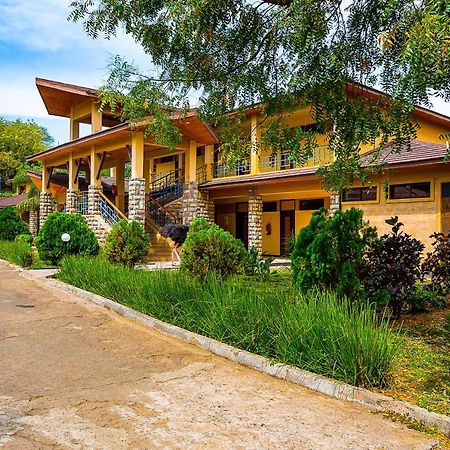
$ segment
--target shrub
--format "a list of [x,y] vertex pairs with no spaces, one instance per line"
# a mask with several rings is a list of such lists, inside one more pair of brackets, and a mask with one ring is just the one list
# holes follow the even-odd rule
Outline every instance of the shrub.
[[142,227],[138,222],[121,220],[114,225],[112,229],[108,234],[102,250],[102,257],[107,260],[114,263],[122,264],[128,267],[133,267],[137,264],[145,261],[147,257],[150,246],[149,238]]
[[182,258],[181,263],[183,268],[199,279],[205,279],[209,273],[214,273],[219,279],[223,279],[232,274],[240,273],[243,268],[246,251],[242,242],[232,236],[229,232],[225,231],[214,224],[209,224],[203,219],[195,219],[192,223],[182,248]]
[[18,235],[23,234],[30,234],[25,222],[23,222],[14,207],[8,206],[0,209],[0,240],[13,241]]
[[171,239],[178,248],[185,242],[189,228],[188,226],[180,224],[168,224],[163,227],[160,232],[161,236],[167,239]]
[[33,263],[33,252],[30,244],[22,241],[0,241],[0,258],[25,268],[30,267]]
[[376,316],[375,311],[365,303],[354,307],[344,298],[338,298],[336,294],[313,291],[299,295],[292,289],[271,285],[269,290],[251,282],[245,283],[220,282],[213,277],[208,277],[201,283],[182,271],[135,271],[91,258],[67,257],[62,262],[58,277],[64,281],[111,299],[162,320],[248,351],[254,352],[282,363],[289,363],[314,372],[358,385],[381,385],[385,383],[396,355],[398,342],[385,319]]
[[450,232],[446,235],[443,233],[435,233],[430,237],[434,238],[434,242],[432,243],[433,251],[428,253],[422,267],[425,274],[429,274],[431,279],[431,286],[434,292],[444,295],[450,292]]
[[416,281],[421,279],[420,261],[424,246],[421,242],[400,230],[403,225],[396,216],[385,221],[393,227],[391,232],[382,236],[380,240],[373,243],[366,254],[366,263],[363,272],[364,286],[370,298],[376,299],[382,291],[389,293],[388,304],[392,310],[394,317],[399,318],[404,307],[411,299]]
[[245,256],[244,269],[245,274],[252,276],[257,276],[264,280],[268,279],[270,275],[270,264],[274,261],[274,257],[259,258],[258,251],[257,247],[251,247],[247,252]]
[[[55,212],[50,214],[45,221],[36,240],[36,245],[38,249],[39,255],[42,260],[54,263],[58,263],[61,258],[66,255],[97,255],[99,251],[99,245],[94,233],[90,230],[84,217],[80,214],[70,214]],[[69,242],[63,242],[61,236],[67,232],[70,236]]]
[[15,242],[23,242],[31,245],[33,241],[33,238],[31,234],[21,234],[17,236],[16,235]]
[[299,287],[302,292],[307,292],[312,289],[331,289],[336,291],[338,295],[343,295],[352,300],[362,299],[363,295],[362,287],[360,281],[360,272],[364,262],[364,256],[368,243],[376,240],[376,228],[369,227],[363,220],[363,212],[355,208],[344,212],[339,211],[331,217],[327,217],[325,208],[314,213],[309,224],[299,233],[291,259],[295,284]]

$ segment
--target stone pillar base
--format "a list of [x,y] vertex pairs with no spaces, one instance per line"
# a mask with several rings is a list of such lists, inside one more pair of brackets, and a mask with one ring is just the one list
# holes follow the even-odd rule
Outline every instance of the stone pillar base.
[[262,196],[257,194],[255,188],[251,188],[249,193],[248,216],[248,248],[256,247],[258,254],[260,257],[262,253]]
[[129,180],[129,193],[128,216],[129,220],[134,220],[140,223],[142,227],[145,227],[145,178],[134,178]]
[[99,192],[102,192],[102,186],[100,185],[89,185],[88,188],[88,213],[91,214],[97,214],[100,212],[99,197]]
[[39,229],[41,228],[49,214],[53,212],[54,209],[53,206],[51,193],[47,192],[42,192],[40,193],[40,197],[39,218],[40,218],[39,223]]
[[38,233],[39,229],[39,212],[36,210],[31,210],[29,213],[29,228],[30,232],[34,238]]
[[77,213],[78,211],[79,190],[77,189],[68,189],[66,192],[66,212],[69,213]]
[[338,211],[342,210],[341,209],[341,201],[340,194],[335,192],[330,195],[330,214],[333,215]]

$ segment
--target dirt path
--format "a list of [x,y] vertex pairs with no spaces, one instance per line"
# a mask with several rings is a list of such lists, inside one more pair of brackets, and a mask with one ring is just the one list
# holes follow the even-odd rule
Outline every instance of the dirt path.
[[144,449],[159,448],[256,449],[269,448],[298,449],[430,449],[434,441],[426,436],[383,418],[358,405],[330,398],[239,366],[189,345],[145,329],[97,306],[51,288],[45,290],[0,263],[0,449]]

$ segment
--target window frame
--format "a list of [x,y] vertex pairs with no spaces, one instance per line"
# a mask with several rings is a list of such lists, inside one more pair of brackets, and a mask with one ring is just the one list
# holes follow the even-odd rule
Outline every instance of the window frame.
[[[386,203],[404,203],[421,202],[425,202],[434,201],[435,185],[433,179],[422,179],[419,181],[407,181],[399,180],[395,182],[390,182],[388,188],[388,198],[386,199]],[[430,195],[427,197],[413,197],[395,198],[391,198],[391,186],[420,184],[424,184],[428,183],[430,187]]]
[[[372,184],[374,185],[366,186],[352,186],[346,189],[359,189],[361,192],[361,199],[359,200],[344,200],[344,191],[341,197],[341,200],[342,204],[348,205],[365,204],[375,204],[380,203],[379,186],[378,184]],[[375,189],[375,199],[365,200],[362,199],[362,193],[363,189],[369,189],[371,188]]]

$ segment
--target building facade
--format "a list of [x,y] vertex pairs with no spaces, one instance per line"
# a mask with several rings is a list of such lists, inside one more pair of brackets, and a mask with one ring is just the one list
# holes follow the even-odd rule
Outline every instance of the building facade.
[[[234,168],[220,161],[217,150],[219,139],[213,128],[200,120],[194,110],[183,116],[173,115],[172,120],[184,137],[174,150],[160,147],[151,137],[144,134],[145,124],[131,126],[127,123],[119,123],[110,110],[99,111],[99,101],[96,90],[37,78],[36,85],[50,114],[69,118],[70,137],[68,142],[30,157],[28,161],[41,161],[41,224],[47,213],[46,205],[51,197],[50,186],[56,172],[67,171],[67,187],[64,198],[59,197],[57,202],[64,202],[66,212],[80,212],[109,226],[121,218],[136,220],[152,232],[167,223],[176,222],[190,223],[194,217],[206,217],[239,238],[249,247],[256,246],[261,254],[282,255],[289,252],[292,239],[309,221],[313,212],[322,207],[335,211],[356,206],[364,211],[365,218],[378,227],[380,234],[388,230],[383,220],[397,214],[405,225],[405,230],[429,245],[429,236],[436,231],[447,231],[450,227],[450,165],[445,162],[447,147],[438,136],[450,132],[450,117],[417,107],[414,113],[419,129],[410,150],[397,154],[391,153],[388,144],[379,157],[388,167],[388,176],[374,180],[370,186],[353,184],[340,195],[323,190],[316,172],[319,166],[332,162],[333,158],[323,137],[314,156],[301,166],[290,160],[287,154],[274,155],[256,151]],[[314,124],[309,108],[303,108],[287,116],[286,123],[292,127],[308,127]],[[258,109],[247,111],[245,126],[255,146],[260,138],[257,125],[260,119]],[[102,177],[106,170],[110,172],[113,188],[105,195]],[[91,132],[85,136],[80,136],[80,123],[90,124]],[[363,158],[370,164],[373,148],[362,148]],[[382,95],[370,89],[371,95]],[[126,167],[130,172],[126,178]]]

